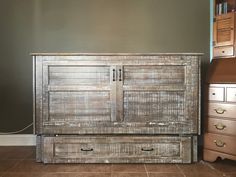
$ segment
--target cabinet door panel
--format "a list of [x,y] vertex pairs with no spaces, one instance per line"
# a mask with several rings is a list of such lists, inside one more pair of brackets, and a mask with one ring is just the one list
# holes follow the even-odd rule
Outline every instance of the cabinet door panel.
[[132,66],[124,65],[123,68],[123,85],[120,85],[122,92],[121,91],[123,100],[123,118],[119,119],[123,121],[124,126],[128,126],[130,130],[137,128],[143,133],[148,133],[153,132],[161,134],[182,133],[197,133],[198,124],[197,120],[198,114],[198,100],[193,100],[198,97],[198,77],[197,78],[198,72],[198,65],[193,59],[192,63],[186,63],[182,61],[164,64],[164,66],[162,63],[150,66],[139,65],[137,64]]
[[156,65],[158,66],[128,66],[124,67],[124,85],[151,85],[170,84],[184,84],[185,80],[184,81],[185,67],[183,66],[173,66],[169,65],[165,66],[161,66]]
[[109,85],[110,81],[110,72],[109,67],[103,66],[98,67],[98,66],[49,66],[48,69],[49,69],[48,74],[49,79],[48,81],[50,85]]
[[81,122],[88,121],[110,121],[111,117],[111,111],[110,96],[109,92],[84,91],[79,91],[77,92],[50,92],[49,95],[49,113],[48,117],[50,121],[77,121]]
[[42,124],[44,133],[59,133],[70,134],[79,132],[79,129],[75,132],[72,128],[96,128],[98,126],[110,126],[112,122],[116,120],[116,107],[115,101],[116,95],[115,83],[113,80],[112,72],[114,67],[103,65],[83,65],[83,61],[77,62],[63,62],[44,61],[43,68],[43,120]]
[[213,45],[217,46],[232,45],[233,45],[234,37],[234,12],[223,15],[216,17],[214,24],[214,40],[215,44]]
[[124,94],[124,120],[130,122],[148,122],[155,121],[159,122],[178,121],[183,121],[184,117],[184,99],[185,99],[183,91],[125,91]]

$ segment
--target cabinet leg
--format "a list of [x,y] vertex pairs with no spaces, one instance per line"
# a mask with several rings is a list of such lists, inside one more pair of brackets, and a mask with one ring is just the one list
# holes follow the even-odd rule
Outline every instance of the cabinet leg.
[[218,159],[218,154],[214,153],[214,152],[204,149],[203,152],[203,160],[205,161],[212,162],[216,161],[217,157]]
[[203,155],[203,160],[210,162],[212,162],[216,161],[216,160],[219,156],[223,161],[223,159],[227,159],[236,160],[236,156],[232,155],[219,152],[209,150],[205,149],[204,148]]

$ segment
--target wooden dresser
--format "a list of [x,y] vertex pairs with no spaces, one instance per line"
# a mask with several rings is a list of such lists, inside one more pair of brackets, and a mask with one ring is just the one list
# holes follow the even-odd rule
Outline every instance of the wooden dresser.
[[200,133],[200,62],[201,54],[124,54],[120,53],[92,54],[71,53],[67,54],[40,54],[33,54],[34,88],[34,107],[35,129],[37,136],[37,161],[45,163],[189,163],[197,161],[197,137]]
[[204,138],[204,160],[213,162],[219,157],[223,159],[227,158],[228,159],[236,160],[236,60],[233,58],[223,59],[213,59],[213,60],[210,66],[209,73],[207,88],[208,97],[208,101],[206,101],[206,120],[205,125],[206,128]]

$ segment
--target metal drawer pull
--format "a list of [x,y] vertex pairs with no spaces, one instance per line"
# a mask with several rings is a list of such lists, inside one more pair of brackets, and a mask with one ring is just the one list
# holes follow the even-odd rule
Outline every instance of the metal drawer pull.
[[225,143],[220,140],[214,140],[214,144],[215,142],[216,146],[221,147],[225,147],[226,143]]
[[213,109],[215,110],[217,114],[225,114],[223,113],[227,110],[220,108],[216,108],[218,109]]
[[220,130],[224,130],[226,127],[227,126],[221,123],[219,123],[214,125],[216,128],[216,129]]
[[122,71],[123,70],[119,69],[119,81],[122,81]]
[[113,69],[113,81],[116,81],[116,76],[115,69]]
[[86,149],[81,148],[81,151],[93,151],[93,149],[94,148]]
[[214,93],[212,93],[212,95],[217,95]]
[[151,148],[141,148],[142,151],[153,151],[155,149]]

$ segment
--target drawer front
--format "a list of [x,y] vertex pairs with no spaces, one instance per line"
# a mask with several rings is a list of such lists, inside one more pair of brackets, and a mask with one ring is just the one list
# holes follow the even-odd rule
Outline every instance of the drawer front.
[[209,90],[209,100],[214,101],[224,101],[224,88],[222,87],[210,87]]
[[192,141],[191,137],[158,137],[116,136],[104,136],[106,137],[98,136],[59,136],[57,137],[43,137],[43,146],[42,150],[44,155],[42,161],[45,163],[145,163],[154,163],[158,162],[163,163],[191,163],[191,149]]
[[236,155],[236,137],[234,137],[222,135],[208,133],[204,135],[204,147],[207,149],[213,150],[229,154],[234,155]]
[[212,118],[207,119],[209,120],[208,125],[208,132],[224,134],[232,135],[236,136],[236,121],[228,120],[218,119]]
[[225,47],[215,47],[213,50],[214,57],[218,57],[229,56],[233,56],[234,54],[234,50],[233,46],[229,46]]
[[235,118],[236,120],[236,105],[232,104],[228,104],[214,103],[209,103],[208,114],[209,116],[226,117],[231,118]]
[[227,101],[230,102],[236,102],[236,88],[234,87],[230,88],[227,88]]

